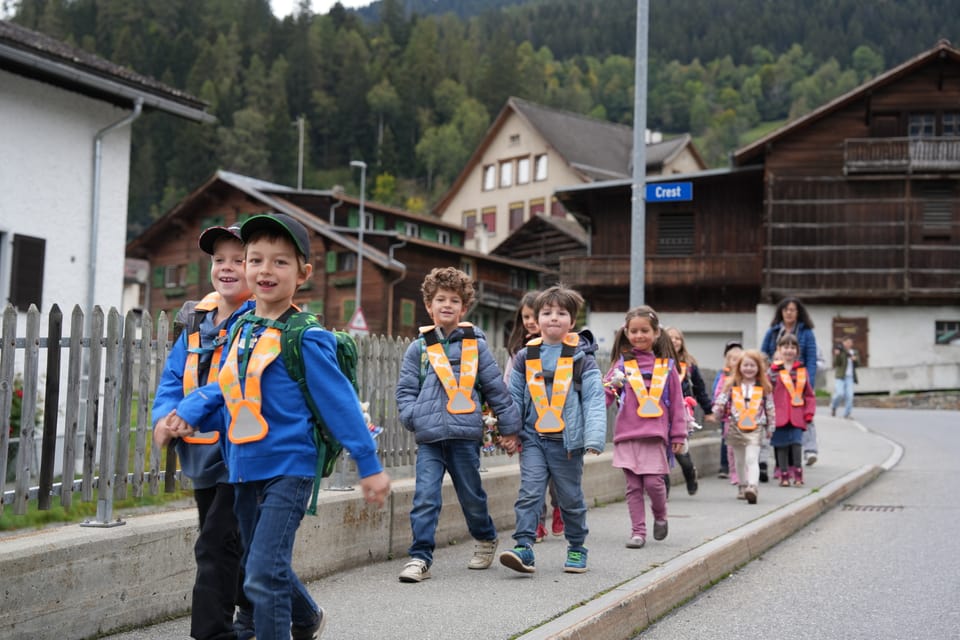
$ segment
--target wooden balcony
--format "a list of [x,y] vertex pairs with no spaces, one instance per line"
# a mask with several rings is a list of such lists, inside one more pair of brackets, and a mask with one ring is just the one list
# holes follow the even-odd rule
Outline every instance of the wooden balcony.
[[899,173],[908,174],[928,171],[945,172],[960,172],[960,137],[940,137],[938,138],[901,138],[847,139],[844,143],[844,169],[846,174],[891,173]]
[[[762,256],[758,254],[729,254],[696,255],[681,257],[648,256],[645,261],[645,281],[648,286],[714,286],[727,285],[760,286],[762,279]],[[563,257],[560,261],[560,280],[576,288],[613,288],[630,286],[630,256]]]

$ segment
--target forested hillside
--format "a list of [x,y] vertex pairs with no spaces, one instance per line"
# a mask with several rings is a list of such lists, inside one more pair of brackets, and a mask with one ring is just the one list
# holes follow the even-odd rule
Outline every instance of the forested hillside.
[[[193,125],[156,113],[135,122],[129,233],[135,235],[219,167],[294,186],[297,181],[297,117],[302,115],[307,125],[305,187],[326,189],[340,183],[356,194],[358,176],[348,168],[351,159],[368,162],[368,198],[424,212],[446,190],[509,95],[628,124],[632,121],[636,0],[383,0],[360,14],[337,6],[324,16],[302,10],[280,22],[272,14],[267,0],[21,0],[14,21],[84,48],[204,99],[219,120],[216,126]],[[669,134],[692,132],[709,163],[723,166],[730,152],[775,124],[800,115],[932,46],[939,37],[958,39],[960,16],[946,0],[650,0],[648,125]],[[371,9],[379,11],[375,20],[364,19]]]

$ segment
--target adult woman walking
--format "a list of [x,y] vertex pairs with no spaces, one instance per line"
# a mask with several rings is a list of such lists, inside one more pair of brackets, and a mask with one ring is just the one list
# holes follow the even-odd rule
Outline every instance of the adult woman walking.
[[[812,385],[815,385],[817,366],[817,348],[815,335],[813,331],[814,324],[809,314],[800,300],[794,297],[787,297],[780,301],[776,308],[772,322],[764,337],[761,349],[772,362],[778,341],[784,334],[792,334],[797,338],[799,345],[799,353],[798,358],[806,368]],[[811,422],[803,436],[803,453],[805,464],[809,466],[816,462],[818,449],[815,426]]]

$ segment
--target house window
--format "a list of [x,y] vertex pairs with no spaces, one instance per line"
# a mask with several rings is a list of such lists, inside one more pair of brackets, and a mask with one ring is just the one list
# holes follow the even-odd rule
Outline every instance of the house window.
[[449,245],[451,243],[451,239],[450,232],[445,230],[437,230],[437,242],[443,244]]
[[924,239],[950,239],[953,219],[954,191],[952,183],[935,181],[918,185],[918,196],[921,201],[922,211],[922,233]]
[[352,252],[339,252],[336,254],[337,266],[337,271],[355,271],[357,263],[356,260],[356,253]]
[[496,168],[493,164],[484,166],[483,171],[483,178],[482,191],[490,191],[495,189],[496,185]]
[[551,200],[551,217],[566,217],[566,210],[562,204],[557,198],[553,197]]
[[954,113],[944,113],[942,117],[942,135],[946,137],[960,137],[960,113],[952,112]]
[[530,201],[530,215],[531,217],[539,215],[540,216],[544,215],[545,209],[545,204],[544,199],[540,198],[541,199],[535,199]]
[[535,168],[534,179],[536,181],[542,181],[547,180],[548,172],[548,158],[546,154],[536,155],[534,170]]
[[28,311],[31,304],[35,304],[39,310],[42,300],[45,254],[45,239],[15,234],[13,238],[13,244],[11,268],[10,294],[9,301],[20,311]]
[[465,238],[468,240],[473,239],[475,232],[477,220],[475,210],[465,211],[463,215],[463,225],[465,229]]
[[496,231],[496,208],[488,208],[483,210],[482,215],[482,221],[489,236],[490,235],[495,235]]
[[403,327],[412,327],[415,323],[415,316],[416,304],[414,300],[405,298],[400,300],[400,325]]
[[528,184],[530,181],[530,160],[527,156],[526,158],[520,158],[517,162],[517,185]]
[[515,289],[521,289],[525,290],[527,287],[527,281],[525,273],[517,270],[512,270],[510,273],[510,286]]
[[180,266],[176,265],[169,265],[165,267],[164,276],[164,288],[171,288],[180,286]]
[[520,135],[518,134],[511,134],[509,137],[509,145],[512,146],[518,146],[520,143]]
[[935,135],[936,116],[931,113],[924,113],[922,114],[910,114],[908,122],[908,136],[912,138],[917,137],[931,137]]
[[513,183],[513,161],[507,161],[500,164],[500,187],[503,188],[511,187]]
[[420,233],[419,225],[415,223],[409,222],[404,222],[404,234],[410,237],[419,237]]
[[474,271],[474,267],[473,260],[468,259],[464,259],[461,261],[460,270],[462,271],[468,276],[472,278]]
[[692,212],[680,212],[678,213],[662,213],[659,217],[657,244],[657,256],[685,256],[692,255],[694,251],[694,216]]
[[949,345],[960,346],[960,320],[949,320],[945,321],[939,320],[935,322],[935,345]]
[[519,228],[524,223],[524,208],[522,202],[510,203],[509,214],[509,230],[512,232]]

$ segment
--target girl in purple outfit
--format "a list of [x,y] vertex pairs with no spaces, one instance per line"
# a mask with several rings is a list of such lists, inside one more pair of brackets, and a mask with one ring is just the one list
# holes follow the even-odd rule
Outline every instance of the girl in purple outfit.
[[646,542],[645,495],[649,496],[654,519],[653,536],[656,541],[667,537],[667,495],[664,477],[669,471],[668,448],[671,456],[681,452],[687,438],[686,413],[680,379],[675,367],[676,357],[670,339],[661,332],[659,318],[652,308],[642,305],[627,312],[624,325],[618,331],[614,340],[612,365],[604,379],[608,406],[617,400],[619,408],[615,423],[613,466],[623,469],[626,481],[626,498],[632,525],[631,535],[626,544],[627,548],[642,548]]

